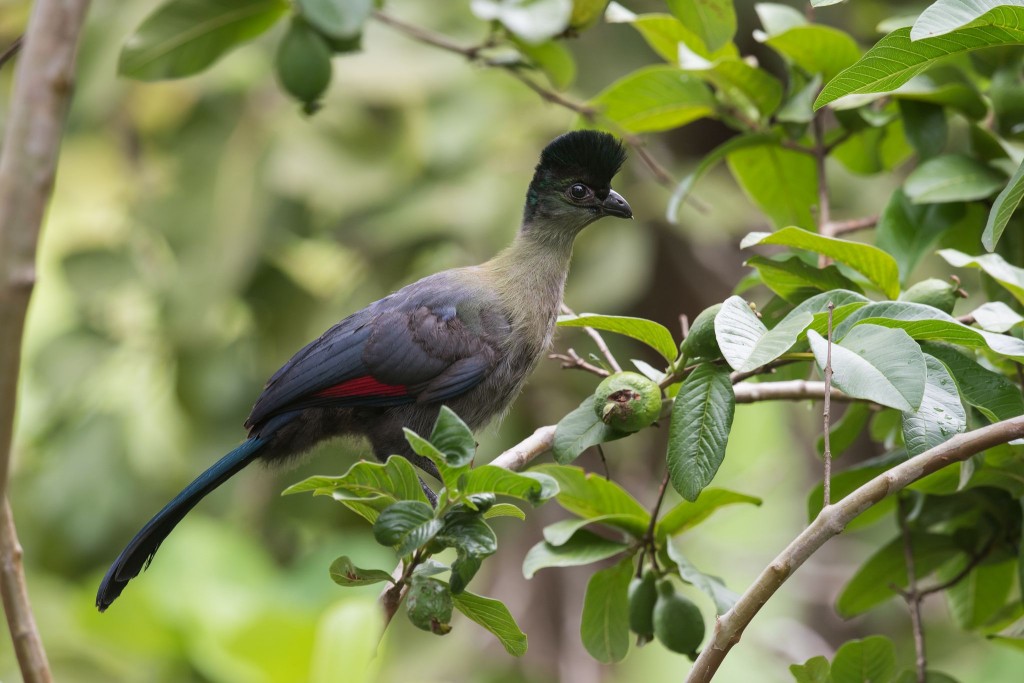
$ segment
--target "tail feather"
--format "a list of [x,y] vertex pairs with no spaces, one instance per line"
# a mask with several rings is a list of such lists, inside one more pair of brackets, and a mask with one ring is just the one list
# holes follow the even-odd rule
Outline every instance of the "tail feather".
[[109,568],[98,590],[96,603],[101,613],[120,595],[127,583],[147,567],[162,542],[191,509],[202,499],[254,460],[267,440],[254,436],[223,457],[199,476],[173,499],[141,529]]

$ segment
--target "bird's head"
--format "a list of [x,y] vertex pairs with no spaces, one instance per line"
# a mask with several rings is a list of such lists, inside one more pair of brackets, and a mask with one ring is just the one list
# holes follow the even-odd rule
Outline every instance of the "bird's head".
[[605,215],[632,219],[632,209],[623,197],[611,189],[611,180],[625,160],[625,153],[621,143],[610,134],[588,130],[580,130],[561,135],[546,146],[542,153],[528,190],[524,213],[523,230],[543,239],[571,239],[586,226]]

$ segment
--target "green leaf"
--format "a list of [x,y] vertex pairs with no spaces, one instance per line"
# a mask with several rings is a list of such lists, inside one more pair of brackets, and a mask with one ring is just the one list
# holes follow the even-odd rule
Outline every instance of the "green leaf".
[[897,29],[883,38],[855,64],[840,73],[826,85],[815,104],[816,110],[846,95],[892,91],[943,58],[990,46],[1019,44],[1024,42],[1024,8],[1014,7],[1000,7],[984,15],[967,26],[940,37],[911,41],[911,28]]
[[584,599],[581,627],[581,639],[586,649],[594,658],[603,663],[614,663],[622,660],[629,650],[628,586],[632,576],[632,558],[628,557],[616,565],[595,572],[588,583]]
[[821,74],[826,81],[835,77],[839,72],[853,64],[860,58],[861,52],[853,38],[844,31],[824,25],[800,25],[766,38],[763,42],[791,62],[810,75]]
[[906,136],[919,154],[921,159],[929,159],[942,153],[946,147],[948,139],[948,127],[945,109],[939,105],[907,99],[898,101],[900,111]]
[[475,454],[476,442],[472,432],[459,416],[447,406],[442,406],[430,437],[431,443],[444,454],[446,464],[453,469],[469,466]]
[[[838,344],[833,343],[831,351],[833,375],[832,381],[835,386],[852,397],[869,400],[904,411],[915,410],[920,406],[924,394],[926,370],[924,356],[920,348],[905,331],[873,325],[858,325]],[[809,330],[807,336],[819,368],[824,368],[827,354],[827,341],[813,330]]]
[[870,636],[861,640],[848,641],[840,647],[833,659],[831,673],[833,683],[890,683],[897,672],[895,648],[892,642],[884,636]]
[[970,347],[986,347],[994,352],[1016,360],[1024,360],[1024,341],[1008,335],[1000,335],[970,327],[959,322],[944,312],[931,306],[909,302],[878,302],[861,308],[849,316],[836,331],[836,337],[841,338],[852,326],[866,324],[902,329],[914,339],[942,341]]
[[716,165],[734,151],[739,149],[762,146],[769,143],[773,144],[778,142],[778,136],[767,134],[736,135],[703,156],[697,167],[680,182],[669,201],[665,219],[672,223],[678,223],[678,210],[690,193],[697,181]]
[[748,64],[738,57],[725,57],[710,61],[690,51],[684,46],[680,46],[680,65],[683,70],[700,78],[715,87],[720,97],[735,105],[749,117],[756,120],[766,120],[778,107],[782,100],[783,91],[781,83],[774,76],[763,70]]
[[717,341],[725,359],[734,370],[744,372],[760,367],[776,359],[791,348],[813,319],[813,315],[807,312],[787,317],[772,330],[768,330],[741,297],[733,296],[724,302],[714,321]]
[[537,571],[544,568],[578,566],[593,563],[614,556],[628,549],[630,544],[605,538],[581,528],[568,541],[560,545],[553,545],[545,541],[541,541],[529,550],[523,561],[523,574],[526,579],[531,579]]
[[826,292],[837,289],[858,291],[860,288],[833,265],[821,269],[810,265],[797,256],[791,256],[787,258],[768,258],[760,256],[752,256],[744,264],[757,269],[763,283],[770,289],[788,302],[797,303],[820,292]]
[[735,397],[727,368],[722,368],[709,364],[702,364],[695,369],[682,384],[673,405],[667,459],[672,485],[686,500],[695,501],[702,490],[711,482],[724,457],[735,408]]
[[524,521],[526,518],[525,512],[516,505],[507,503],[499,503],[486,510],[483,515],[484,519],[490,519],[500,517],[512,517]]
[[[1002,609],[1006,602],[1014,582],[1017,566],[1016,561],[1008,561],[995,564],[981,564],[973,570],[964,578],[946,590],[947,603],[951,614],[960,628],[967,630],[977,629],[983,626]],[[963,567],[959,567],[948,572],[949,576],[941,576],[946,580],[952,579]]]
[[[925,683],[959,683],[956,679],[946,674],[929,670],[926,673]],[[896,680],[896,683],[918,683],[917,674],[916,670],[907,669],[903,671]]]
[[495,635],[509,654],[516,657],[522,656],[527,650],[527,637],[519,628],[508,609],[502,602],[463,591],[452,596],[455,608],[467,617]]
[[736,47],[729,42],[716,51],[709,51],[699,36],[670,14],[656,13],[635,14],[618,5],[616,13],[606,13],[606,22],[611,23],[629,23],[641,34],[651,48],[664,60],[674,65],[678,62],[680,44],[685,45],[687,49],[703,57],[710,59],[739,55]]
[[360,586],[383,582],[394,582],[392,576],[386,571],[375,569],[363,569],[355,566],[348,556],[340,556],[332,563],[329,570],[331,578],[335,583],[344,586]]
[[484,559],[497,551],[497,539],[493,531],[479,514],[470,515],[458,514],[449,518],[447,514],[443,525],[433,541],[445,547],[455,547],[458,556],[451,566],[450,588],[453,594],[461,593],[478,571]]
[[918,455],[946,441],[956,434],[966,431],[967,425],[967,416],[960,399],[956,384],[943,364],[932,356],[925,354],[927,374],[924,395],[919,408],[915,411],[904,412],[902,416],[902,428],[905,446],[910,456]]
[[[896,595],[892,587],[904,588],[908,585],[902,537],[897,537],[874,554],[861,566],[839,596],[836,608],[842,618],[850,618],[863,613]],[[922,580],[946,562],[960,555],[962,551],[950,536],[921,532],[911,532],[916,578]]]
[[713,52],[731,41],[737,29],[737,22],[732,0],[668,0],[669,9],[681,22],[685,26],[696,32],[708,50]]
[[712,93],[701,80],[673,66],[652,66],[637,70],[613,83],[591,100],[589,104],[599,110],[602,116],[627,131],[633,133],[662,131],[677,128],[702,117],[712,115],[715,110],[715,103]]
[[1024,303],[1024,269],[1009,264],[1000,255],[995,253],[978,256],[970,256],[954,249],[943,249],[938,251],[939,255],[954,267],[975,267],[981,269],[1011,293],[1020,303]]
[[321,33],[332,38],[341,39],[355,38],[362,33],[363,27],[373,9],[373,0],[297,0],[298,7],[305,19]]
[[935,357],[945,365],[956,383],[963,400],[978,409],[989,421],[996,422],[1012,418],[1024,414],[1024,399],[1021,395],[1019,387],[1003,375],[984,368],[972,359],[947,346],[926,342],[923,349],[930,355]]
[[555,461],[563,465],[571,463],[589,447],[628,436],[628,433],[617,430],[604,423],[597,415],[594,409],[595,396],[591,395],[584,400],[581,405],[561,419],[556,426],[552,449]]
[[663,515],[656,525],[655,534],[659,540],[679,534],[696,526],[709,517],[718,509],[724,506],[741,503],[746,503],[760,506],[762,502],[760,498],[720,488],[705,488],[694,502],[682,501]]
[[796,227],[787,227],[772,233],[754,232],[747,235],[740,244],[741,248],[772,244],[807,250],[822,254],[847,265],[865,276],[890,298],[896,298],[899,293],[899,271],[896,262],[890,255],[875,247],[861,243],[822,236]]
[[568,315],[559,317],[557,323],[560,327],[591,327],[595,329],[621,334],[644,343],[660,353],[667,361],[672,362],[678,354],[678,348],[669,330],[660,324],[646,319],[622,316],[611,316],[588,313],[584,313],[574,316]]
[[643,522],[642,518],[619,514],[614,514],[588,518],[572,518],[553,523],[543,528],[544,540],[552,546],[561,546],[567,542],[581,529],[589,525],[603,523],[609,526],[636,525]]
[[986,302],[970,313],[979,327],[987,332],[1005,333],[1024,322],[1024,318],[1004,303],[999,301]]
[[921,13],[913,25],[910,36],[912,41],[916,41],[943,35],[968,24],[998,6],[1020,4],[1007,0],[936,0]]
[[484,465],[472,469],[460,479],[459,489],[465,495],[480,493],[492,493],[521,499],[536,505],[552,498],[559,492],[558,484],[553,478],[534,471],[519,473],[493,465]]
[[975,85],[958,70],[937,68],[914,77],[894,91],[893,96],[901,101],[913,101],[933,104],[957,110],[969,118],[975,120],[983,119],[988,111],[988,106]]
[[542,71],[556,89],[563,90],[569,87],[574,82],[577,70],[575,61],[572,53],[566,46],[563,41],[553,40],[534,45],[521,40],[514,40],[516,47],[527,59],[534,66]]
[[639,537],[645,533],[650,517],[648,510],[619,485],[595,474],[586,472],[580,468],[560,465],[543,465],[533,468],[530,472],[538,472],[552,477],[557,481],[560,489],[557,498],[558,503],[569,512],[584,518],[592,519],[608,515],[622,515],[622,520],[609,520],[604,523],[620,528],[634,536]]
[[397,501],[406,500],[428,502],[420,484],[419,478],[410,462],[402,456],[393,455],[384,463],[362,461],[352,466],[344,475],[337,477],[314,476],[285,489],[284,495],[310,491],[315,495],[329,495],[346,505],[372,523],[376,520],[379,512]]
[[912,203],[902,190],[895,190],[880,217],[876,230],[876,245],[881,249],[894,257],[898,265],[902,281],[906,280],[924,255],[930,251],[932,244],[958,220],[958,216],[964,213],[963,207],[958,205],[942,204],[923,205]]
[[1017,209],[1024,195],[1024,163],[1022,163],[1014,173],[1009,182],[996,198],[989,214],[985,229],[982,235],[982,243],[987,251],[993,252],[1009,220]]
[[987,198],[1000,189],[1006,181],[1002,173],[970,157],[959,154],[950,154],[929,159],[921,164],[909,174],[904,183],[903,190],[912,203],[926,204],[968,201]]
[[123,76],[146,81],[185,77],[203,71],[231,49],[260,35],[274,24],[289,9],[285,0],[170,0],[147,17],[133,35],[129,37],[121,51],[118,64],[118,73]]
[[727,163],[736,181],[750,198],[772,221],[776,226],[797,225],[810,229],[816,225],[810,208],[817,204],[817,177],[813,158],[809,155],[774,144],[733,149],[727,157]]
[[685,557],[675,543],[667,542],[666,549],[669,557],[678,567],[681,578],[708,596],[716,606],[716,615],[722,615],[731,609],[738,600],[740,596],[725,586],[720,578],[702,573]]
[[430,541],[442,528],[442,522],[434,517],[434,510],[429,504],[418,501],[399,501],[389,506],[382,511],[374,523],[373,528],[374,538],[382,545],[395,547],[397,553],[401,556],[406,555]]
[[820,655],[807,660],[803,665],[797,664],[792,664],[789,668],[795,679],[796,683],[833,683],[830,673],[830,663],[825,657]]

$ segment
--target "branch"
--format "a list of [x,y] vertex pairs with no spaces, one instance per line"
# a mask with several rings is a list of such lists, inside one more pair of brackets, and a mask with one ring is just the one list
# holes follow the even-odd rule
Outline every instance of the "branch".
[[569,348],[565,354],[553,353],[549,354],[549,359],[561,361],[561,367],[564,369],[581,369],[601,377],[607,377],[610,373],[606,370],[590,363],[586,362],[574,349]]
[[915,656],[916,679],[917,683],[926,683],[927,675],[927,662],[921,606],[923,596],[919,589],[917,582],[917,577],[910,531],[907,519],[907,505],[906,496],[901,496],[898,502],[898,522],[902,538],[904,558],[908,582],[908,589],[899,591],[907,605],[910,614],[915,645]]
[[[590,336],[607,362],[614,372],[622,372],[621,367],[609,349],[602,336],[596,329],[585,325],[582,330],[589,336]],[[575,312],[563,303],[561,307],[563,313],[569,315],[576,316]]]
[[827,337],[827,355],[824,369],[823,434],[823,458],[824,462],[823,485],[823,507],[829,507],[831,499],[831,470],[830,421],[831,385],[833,375],[832,362],[832,345],[834,304],[830,299],[827,305],[828,316]]
[[18,36],[0,55],[0,68],[2,68],[6,63],[17,55],[23,44],[24,36]]
[[730,610],[718,618],[712,638],[698,658],[686,679],[687,683],[709,683],[730,650],[739,640],[745,628],[761,608],[796,570],[828,540],[842,532],[848,523],[881,500],[932,473],[955,462],[962,461],[983,450],[1024,436],[1024,415],[953,437],[948,441],[902,463],[866,483],[838,502],[822,510],[812,523],[787,546],[764,570]]
[[6,495],[13,436],[13,422],[25,316],[35,278],[36,251],[41,223],[51,194],[62,133],[72,91],[76,48],[89,0],[38,0],[34,5],[24,38],[23,57],[17,62],[4,140],[0,149],[0,496],[4,497],[0,512],[0,586],[6,615],[22,675],[26,683],[50,682],[51,674],[27,596],[21,561],[21,551]]
[[862,218],[839,221],[831,221],[827,226],[827,233],[832,236],[838,236],[862,230],[870,229],[877,226],[879,218],[878,216],[870,216]]

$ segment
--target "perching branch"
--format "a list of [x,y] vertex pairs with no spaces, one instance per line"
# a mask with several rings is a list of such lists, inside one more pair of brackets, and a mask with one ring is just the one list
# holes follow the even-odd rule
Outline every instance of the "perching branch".
[[[582,329],[594,342],[598,349],[614,372],[622,372],[621,367],[605,342],[601,334],[595,329],[586,325]],[[562,314],[577,316],[573,310],[563,303],[561,307]]]
[[606,370],[590,363],[586,361],[573,349],[569,348],[565,354],[553,353],[548,355],[549,359],[561,361],[561,367],[564,369],[578,369],[587,371],[600,377],[607,377],[610,373]]
[[71,96],[77,43],[89,0],[36,0],[24,35],[23,56],[17,63],[5,133],[0,154],[0,497],[0,591],[19,666],[25,683],[47,682],[52,680],[47,659],[30,606],[21,561],[21,550],[6,494],[11,456],[16,395],[25,316],[35,279],[36,248],[43,217],[51,195],[62,132]]
[[842,532],[847,524],[870,507],[914,482],[953,463],[962,461],[983,450],[1024,436],[1024,416],[1020,416],[955,436],[948,441],[902,463],[866,483],[841,500],[822,510],[811,524],[788,545],[766,568],[729,611],[719,617],[711,639],[696,661],[687,678],[687,683],[707,683],[711,680],[732,647],[738,642],[744,630],[760,609],[795,571],[828,540]]

